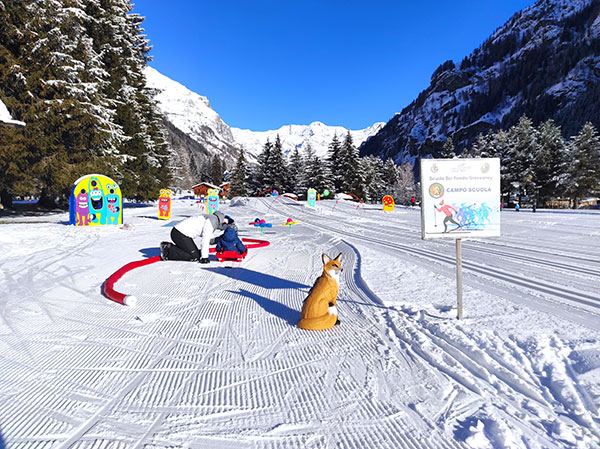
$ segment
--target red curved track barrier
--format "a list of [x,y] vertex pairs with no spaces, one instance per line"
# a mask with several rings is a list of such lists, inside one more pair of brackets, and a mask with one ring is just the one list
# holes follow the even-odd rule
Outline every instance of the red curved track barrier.
[[135,296],[130,295],[126,295],[115,290],[114,289],[114,284],[126,273],[136,268],[157,262],[161,260],[160,256],[155,256],[147,259],[131,262],[123,266],[109,277],[106,281],[103,287],[103,292],[105,296],[115,302],[133,307],[136,305],[137,299]]
[[[109,277],[103,285],[103,294],[108,298],[115,302],[133,307],[136,305],[137,299],[134,295],[126,295],[115,290],[114,289],[114,284],[126,273],[136,268],[154,263],[161,260],[160,256],[155,256],[147,259],[131,262],[123,266]],[[241,238],[247,249],[263,247],[269,246],[271,242],[257,239]],[[243,258],[247,253],[240,255],[235,251],[235,255]],[[216,253],[215,248],[210,248],[210,253]]]

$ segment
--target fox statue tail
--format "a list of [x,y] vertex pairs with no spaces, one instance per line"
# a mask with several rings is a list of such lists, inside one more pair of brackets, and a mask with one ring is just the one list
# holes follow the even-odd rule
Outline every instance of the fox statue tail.
[[338,319],[337,314],[333,315],[328,314],[323,316],[314,318],[309,318],[301,319],[298,325],[300,328],[308,330],[315,330],[328,329],[333,327],[336,323]]

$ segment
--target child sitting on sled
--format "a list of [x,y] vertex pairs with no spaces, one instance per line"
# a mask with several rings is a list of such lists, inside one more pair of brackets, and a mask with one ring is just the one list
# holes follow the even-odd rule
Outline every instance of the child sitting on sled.
[[235,226],[232,222],[231,224],[224,226],[224,233],[216,239],[216,252],[221,254],[225,251],[236,251],[240,254],[246,253],[248,251],[239,238],[235,228]]

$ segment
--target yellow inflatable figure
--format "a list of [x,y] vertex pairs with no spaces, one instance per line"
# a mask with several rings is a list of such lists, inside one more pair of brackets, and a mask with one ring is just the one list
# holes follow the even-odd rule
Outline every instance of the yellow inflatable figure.
[[337,309],[336,305],[339,288],[339,282],[340,274],[343,270],[341,267],[342,252],[334,260],[325,254],[322,254],[323,268],[323,273],[315,282],[303,304],[301,315],[301,319],[298,325],[301,329],[316,330],[328,329],[339,323]]
[[159,207],[158,216],[159,219],[170,219],[171,215],[171,200],[173,192],[169,189],[161,189],[158,204]]
[[393,211],[394,209],[395,203],[393,197],[389,195],[387,195],[383,197],[382,201],[384,206],[383,205],[383,210],[386,211]]

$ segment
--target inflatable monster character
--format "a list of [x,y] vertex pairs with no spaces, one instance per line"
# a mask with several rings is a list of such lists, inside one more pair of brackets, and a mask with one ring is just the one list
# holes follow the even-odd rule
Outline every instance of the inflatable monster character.
[[89,209],[89,197],[87,191],[83,187],[75,197],[75,211],[76,217],[75,221],[77,226],[86,226],[90,224]]
[[389,195],[385,195],[382,199],[383,205],[383,210],[386,211],[393,211],[395,206],[395,203],[393,197]]
[[337,297],[339,289],[340,274],[343,270],[341,266],[342,252],[334,260],[325,254],[322,254],[323,272],[315,282],[304,302],[301,313],[301,319],[298,325],[300,328],[310,330],[319,330],[332,328],[334,325],[339,324],[337,308]]
[[210,214],[214,214],[217,210],[218,212],[219,202],[219,190],[217,189],[210,189],[206,192],[208,193],[207,202],[207,213]]
[[121,211],[121,194],[119,186],[115,183],[110,184],[105,185],[106,192],[105,196],[106,204],[106,224],[118,224],[121,220],[120,221]]
[[109,224],[122,224],[122,197],[120,189],[117,183],[113,180],[103,175],[96,174],[92,174],[81,177],[75,183],[70,198],[70,224],[78,226],[89,226]]
[[91,176],[88,183],[89,187],[89,194],[90,214],[91,222],[95,224],[106,224],[105,208],[104,195],[104,191],[98,177],[96,176]]
[[171,215],[171,197],[173,192],[169,189],[161,189],[158,203],[159,207],[158,216],[159,219],[170,219]]

